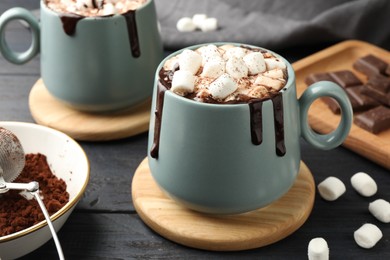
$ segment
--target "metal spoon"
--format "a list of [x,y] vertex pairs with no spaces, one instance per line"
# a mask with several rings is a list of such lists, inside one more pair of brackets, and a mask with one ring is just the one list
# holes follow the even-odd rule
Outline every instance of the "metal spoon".
[[23,169],[25,165],[25,154],[22,146],[20,142],[16,136],[10,131],[4,128],[0,127],[0,194],[6,192],[11,189],[16,190],[25,190],[31,193],[37,201],[45,217],[52,234],[60,259],[64,259],[62,249],[55,230],[48,213],[42,200],[39,195],[39,183],[34,181],[29,183],[12,183],[19,175]]

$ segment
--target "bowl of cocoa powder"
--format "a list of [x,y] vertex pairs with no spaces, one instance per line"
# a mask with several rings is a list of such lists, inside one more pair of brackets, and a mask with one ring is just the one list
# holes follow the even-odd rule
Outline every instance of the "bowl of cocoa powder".
[[[88,158],[79,144],[67,135],[56,130],[47,127],[29,123],[15,122],[0,122],[0,126],[14,133],[19,140],[25,152],[25,166],[21,173],[13,182],[20,183],[35,181],[39,183],[39,193],[45,205],[57,234],[83,195],[89,180],[90,168]],[[36,200],[28,196],[30,193],[14,190],[10,190],[0,194],[0,259],[14,259],[32,252],[52,238],[51,232],[42,212]]]

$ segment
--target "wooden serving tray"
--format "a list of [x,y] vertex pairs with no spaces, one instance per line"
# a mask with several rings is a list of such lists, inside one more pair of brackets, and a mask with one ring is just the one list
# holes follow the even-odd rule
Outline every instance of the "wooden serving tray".
[[[294,63],[293,67],[295,71],[298,96],[300,96],[307,87],[304,81],[307,76],[312,73],[337,71],[345,69],[350,70],[359,78],[364,82],[368,81],[364,75],[353,69],[352,64],[358,59],[368,54],[372,54],[390,63],[390,52],[365,42],[352,40],[340,43],[316,53]],[[385,131],[375,135],[353,124],[349,134],[343,145],[361,155],[379,164],[390,170],[390,130]],[[329,108],[321,101],[317,100],[312,105],[309,111],[309,123],[314,130],[322,134],[330,132],[335,129],[339,122],[341,116],[333,114]]]

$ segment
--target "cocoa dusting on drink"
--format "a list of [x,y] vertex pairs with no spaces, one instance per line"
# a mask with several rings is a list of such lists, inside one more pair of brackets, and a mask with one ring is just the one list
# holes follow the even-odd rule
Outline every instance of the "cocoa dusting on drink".
[[[237,47],[224,45],[219,47],[212,45],[201,47],[193,52],[184,53],[189,57],[194,56],[192,60],[178,56],[173,57],[166,62],[159,72],[159,77],[157,89],[154,134],[153,144],[150,153],[151,157],[157,159],[158,157],[159,143],[165,91],[169,90],[184,97],[198,102],[216,104],[222,105],[227,104],[248,104],[250,113],[250,136],[251,140],[254,145],[261,145],[263,138],[263,123],[262,106],[264,101],[271,100],[273,105],[276,154],[279,156],[284,156],[286,152],[284,136],[283,92],[280,91],[285,85],[287,81],[287,73],[286,64],[272,54],[262,49],[244,46]],[[180,61],[186,66],[185,70],[191,71],[192,61],[196,64],[196,59],[198,55],[202,56],[201,66],[195,67],[193,75],[189,74],[189,78],[193,77],[193,80],[182,79],[181,75],[177,76],[182,81],[174,86],[173,82],[175,74],[182,69],[180,66]],[[223,83],[218,86],[229,85],[230,90],[221,90],[225,92],[221,97],[221,91],[210,86],[216,82],[224,76]],[[260,66],[247,56],[254,53],[262,55],[260,61],[264,63]],[[249,67],[242,69],[244,62],[244,60]],[[207,66],[208,62],[213,63],[213,68]],[[230,52],[230,57],[224,57]],[[235,66],[231,59],[237,64]],[[195,52],[199,54],[194,55]],[[228,66],[230,66],[230,72]]]
[[133,57],[137,58],[141,56],[140,49],[139,38],[137,30],[136,15],[136,9],[146,3],[146,0],[118,0],[116,1],[106,0],[46,0],[46,4],[49,8],[58,13],[65,33],[69,36],[74,36],[76,31],[78,22],[83,19],[89,17],[102,18],[102,19],[113,16],[117,14],[123,16],[125,20],[131,52]]
[[[40,194],[47,210],[50,215],[54,214],[64,206],[69,200],[69,195],[66,189],[66,184],[62,179],[58,179],[51,171],[49,166],[46,160],[46,156],[41,154],[26,154],[25,159],[25,166],[21,173],[14,182],[17,183],[27,183],[33,181],[37,181],[39,185]],[[0,236],[8,235],[25,229],[45,220],[44,216],[36,200],[34,199],[29,200],[21,195],[19,190],[10,190],[0,195]]]

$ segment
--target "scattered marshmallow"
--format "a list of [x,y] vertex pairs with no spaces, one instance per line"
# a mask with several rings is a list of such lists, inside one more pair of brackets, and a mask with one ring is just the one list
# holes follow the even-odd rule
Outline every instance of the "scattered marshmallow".
[[213,82],[209,85],[209,91],[211,95],[215,98],[219,99],[223,99],[234,92],[237,88],[237,85],[233,78],[228,74],[224,73]]
[[278,69],[268,70],[270,71],[266,71],[261,75],[275,79],[283,79],[284,81],[284,73],[282,69],[276,68]]
[[317,187],[319,192],[319,193],[323,199],[327,200],[328,201],[333,201],[337,199],[346,192],[346,188],[343,182],[339,179],[335,177],[331,176],[322,181]]
[[354,237],[355,241],[360,247],[368,249],[374,247],[379,240],[383,237],[383,235],[381,231],[376,225],[368,223],[367,223],[363,225],[360,228],[354,232]]
[[267,70],[271,70],[279,68],[280,69],[286,69],[286,65],[281,59],[275,58],[266,58],[265,61],[267,69]]
[[177,70],[173,75],[171,90],[175,93],[182,96],[186,95],[187,93],[191,93],[194,91],[194,87],[196,78],[191,72],[184,70]]
[[243,60],[234,56],[233,55],[226,63],[226,72],[236,79],[240,79],[248,76],[248,68],[245,64]]
[[315,238],[310,241],[308,247],[308,259],[311,260],[328,260],[329,258],[329,248],[327,243],[326,240],[320,237],[316,238]]
[[351,177],[351,183],[353,187],[357,192],[363,196],[368,197],[372,196],[373,195],[377,192],[377,185],[375,181],[366,173],[362,172],[358,172]]
[[278,80],[279,79],[275,79],[261,75],[258,75],[255,81],[255,84],[258,85],[266,86],[272,88],[276,90],[280,90],[284,85],[284,79]]
[[196,25],[194,24],[192,19],[188,17],[183,17],[178,20],[176,26],[177,30],[181,32],[191,32],[196,30]]
[[203,70],[201,74],[202,77],[214,78],[218,78],[220,76],[224,73],[225,73],[225,61],[221,58],[210,58],[204,65]]
[[206,18],[202,23],[199,28],[204,32],[208,32],[217,30],[218,26],[218,20],[215,18]]
[[202,25],[207,18],[208,18],[206,14],[194,14],[192,18],[192,21],[194,25],[198,28],[201,28]]
[[191,72],[193,76],[194,75],[196,74],[201,66],[202,62],[202,58],[201,55],[194,51],[186,49],[180,54],[179,59],[179,66],[180,70],[185,70]]
[[380,221],[384,223],[390,223],[390,203],[387,201],[382,199],[378,199],[369,204],[369,209],[370,213]]
[[243,61],[244,61],[249,70],[249,74],[252,75],[253,75],[267,71],[266,70],[266,66],[263,55],[259,52],[253,52],[248,54],[243,57]]
[[227,50],[224,55],[225,59],[229,59],[233,57],[239,58],[243,58],[247,53],[245,49],[240,47],[232,47]]

